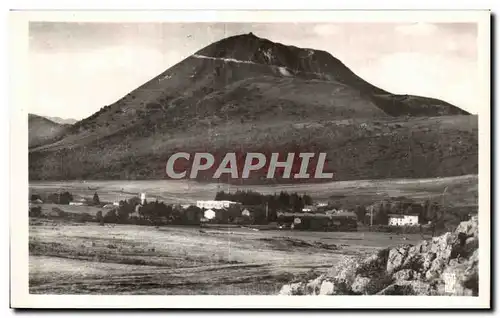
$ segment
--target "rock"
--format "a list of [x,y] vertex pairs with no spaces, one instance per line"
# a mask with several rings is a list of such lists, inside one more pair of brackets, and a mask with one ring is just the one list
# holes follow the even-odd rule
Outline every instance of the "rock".
[[401,268],[402,269],[408,269],[416,271],[421,271],[424,262],[424,258],[422,254],[415,254],[407,256]]
[[479,244],[477,233],[477,219],[461,223],[457,230],[426,241],[422,241],[415,245],[402,245],[392,249],[386,248],[364,259],[353,257],[345,258],[326,273],[306,283],[292,283],[283,286],[280,295],[347,295],[351,294],[366,295],[441,295],[474,296],[478,295],[479,252],[478,248]]
[[335,288],[334,283],[328,280],[324,280],[321,284],[319,292],[319,295],[333,295],[335,291]]
[[356,273],[359,266],[359,261],[350,257],[349,259],[346,259],[337,266],[335,271],[336,273],[334,277],[336,282],[340,285],[351,286],[356,276]]
[[320,291],[321,283],[322,285],[323,278],[324,277],[320,276],[313,280],[311,280],[307,283],[305,288],[307,296],[308,295],[318,295]]
[[397,282],[400,281],[407,281],[417,278],[418,273],[414,270],[410,269],[403,269],[393,274],[392,278]]
[[357,275],[351,287],[352,292],[356,293],[357,294],[367,294],[367,289],[371,281],[371,279],[367,277],[363,277],[359,275]]
[[463,256],[467,257],[479,248],[479,243],[478,238],[477,236],[474,236],[467,238],[464,244],[463,251]]
[[387,248],[379,251],[366,258],[360,262],[356,269],[356,274],[359,274],[363,276],[367,276],[375,274],[380,273],[386,270],[386,266],[390,249]]
[[279,295],[304,295],[305,293],[305,283],[299,282],[295,283],[293,283],[285,285],[282,287],[279,293]]
[[388,274],[392,274],[392,273],[397,271],[402,268],[402,267],[410,246],[405,246],[407,247],[395,248],[391,249],[389,252],[386,270]]
[[423,255],[422,272],[425,272],[431,268],[432,263],[436,257],[436,254],[432,252],[428,252]]
[[444,291],[446,295],[463,296],[470,296],[477,295],[478,285],[477,273],[477,268],[470,267],[466,264],[455,263],[451,266],[448,266],[444,271],[442,275],[443,280],[445,285]]
[[379,292],[375,295],[431,295],[432,291],[431,285],[427,283],[416,281],[402,281],[390,285]]
[[429,252],[430,248],[430,241],[425,240],[420,242],[416,245],[420,247],[419,249],[419,253],[425,253]]
[[455,233],[464,233],[467,237],[478,236],[478,221],[477,217],[472,217],[470,220],[466,221],[460,223],[455,231]]
[[436,258],[431,264],[431,265],[430,269],[426,272],[426,278],[427,280],[431,280],[435,279],[439,277],[443,270],[445,265],[445,261],[444,260],[440,258]]

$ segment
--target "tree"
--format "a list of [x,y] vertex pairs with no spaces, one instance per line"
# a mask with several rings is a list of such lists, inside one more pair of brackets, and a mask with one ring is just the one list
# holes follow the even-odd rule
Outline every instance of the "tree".
[[357,215],[357,220],[362,223],[365,223],[365,216],[367,212],[366,207],[361,205],[357,205],[355,211],[356,217]]
[[100,204],[100,200],[98,195],[96,191],[93,197],[93,203],[94,205],[98,205]]
[[311,205],[313,204],[313,200],[312,200],[311,196],[307,195],[308,194],[303,194],[303,200],[305,205]]
[[34,206],[29,209],[29,216],[32,217],[37,217],[41,216],[42,212],[42,210],[40,206]]
[[73,202],[73,195],[67,191],[62,193],[59,196],[59,204],[69,204],[72,200]]
[[117,214],[115,209],[108,211],[104,217],[104,221],[107,223],[117,223],[118,219]]
[[97,222],[101,225],[104,225],[104,220],[103,216],[102,211],[98,211],[96,214],[96,218]]
[[36,194],[32,194],[30,198],[31,201],[34,201],[40,199],[41,201],[41,199],[40,195]]

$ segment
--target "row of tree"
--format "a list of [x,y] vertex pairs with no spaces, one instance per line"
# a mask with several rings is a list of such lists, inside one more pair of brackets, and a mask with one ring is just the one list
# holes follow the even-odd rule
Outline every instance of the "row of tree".
[[243,191],[238,190],[238,191],[232,193],[230,192],[218,191],[215,197],[215,200],[228,200],[242,203],[243,205],[256,206],[262,206],[267,205],[269,211],[273,211],[282,210],[300,212],[307,205],[312,205],[314,200],[307,194],[300,195],[296,193],[290,193],[282,191],[278,194],[268,195],[262,194],[251,190]]
[[195,206],[191,206],[186,209],[183,209],[178,206],[166,204],[157,200],[152,202],[145,200],[143,204],[141,204],[141,200],[137,197],[133,197],[129,199],[120,201],[118,207],[109,211],[104,216],[101,212],[96,215],[97,221],[103,223],[130,223],[132,218],[136,218],[136,223],[159,224],[193,224],[198,223],[204,211]]
[[[66,191],[65,192],[53,193],[49,194],[46,198],[42,198],[41,196],[37,194],[33,194],[30,196],[30,200],[33,201],[39,200],[44,201],[49,203],[60,204],[66,205],[73,201],[74,199],[73,195],[70,192]],[[89,204],[96,205],[100,205],[101,203],[98,195],[96,191],[93,196],[92,201],[88,202]]]

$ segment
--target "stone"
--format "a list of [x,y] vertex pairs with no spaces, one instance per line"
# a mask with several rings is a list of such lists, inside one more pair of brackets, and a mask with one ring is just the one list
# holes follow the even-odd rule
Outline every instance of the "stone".
[[359,266],[358,260],[350,258],[352,259],[347,259],[342,262],[338,265],[337,266],[335,271],[336,273],[334,277],[336,282],[348,286],[352,285],[353,282],[356,276],[356,273]]
[[426,273],[426,279],[428,280],[432,280],[438,278],[442,272],[445,266],[445,262],[444,260],[440,258],[436,258],[432,263],[430,268]]
[[479,246],[478,236],[473,236],[466,239],[463,249],[463,253],[466,257],[471,254],[476,250],[478,250]]
[[477,217],[474,217],[470,219],[470,220],[462,222],[459,224],[455,231],[455,233],[464,233],[467,237],[478,236],[478,221]]
[[403,265],[408,250],[403,248],[394,248],[389,251],[389,252],[386,270],[389,275],[399,270]]
[[414,254],[412,255],[408,255],[405,260],[401,268],[404,269],[408,269],[416,271],[420,271],[422,267],[424,262],[424,258],[422,254]]
[[318,295],[319,293],[323,278],[324,277],[320,276],[313,280],[311,280],[307,283],[305,288],[307,296],[308,295]]
[[328,280],[324,280],[321,284],[319,292],[319,295],[333,295],[335,291],[335,288],[334,283]]
[[352,283],[351,288],[352,292],[356,293],[357,294],[367,294],[367,290],[368,286],[371,281],[371,279],[367,277],[363,277],[359,275],[354,279],[353,285]]
[[282,287],[279,293],[279,295],[304,295],[305,293],[305,283],[299,282],[295,283],[293,283],[285,285]]
[[432,291],[430,284],[422,282],[416,281],[401,281],[403,282],[398,282],[390,285],[377,293],[376,295],[430,295]]
[[452,266],[448,266],[443,272],[442,276],[445,286],[444,290],[445,294],[449,295],[458,296],[471,296],[475,294],[477,295],[478,285],[477,272],[477,268],[475,269],[465,264],[454,263]]
[[432,252],[428,252],[423,255],[422,271],[425,272],[431,268],[432,263],[436,257],[436,254]]
[[413,279],[416,278],[418,273],[414,270],[410,269],[403,269],[393,274],[392,278],[396,281],[408,281]]
[[384,249],[377,252],[366,258],[360,262],[356,269],[356,274],[361,274],[362,276],[366,276],[379,273],[385,271],[388,257],[390,249]]

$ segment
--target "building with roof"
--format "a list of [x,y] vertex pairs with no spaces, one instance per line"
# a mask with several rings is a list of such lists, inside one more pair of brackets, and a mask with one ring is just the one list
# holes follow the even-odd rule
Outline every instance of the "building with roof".
[[216,212],[211,209],[207,209],[209,210],[204,211],[203,216],[205,219],[210,220],[214,219],[216,216]]
[[419,223],[419,216],[415,214],[410,214],[406,215],[402,214],[389,214],[388,217],[388,225],[395,226],[417,226]]
[[287,212],[278,212],[277,215],[279,224],[289,224],[292,229],[336,231],[351,231],[357,229],[357,219],[355,213],[335,214],[313,213]]
[[237,202],[230,201],[224,200],[208,200],[206,201],[197,201],[196,204],[197,207],[203,209],[220,209],[229,208],[232,206],[241,205],[241,203]]

